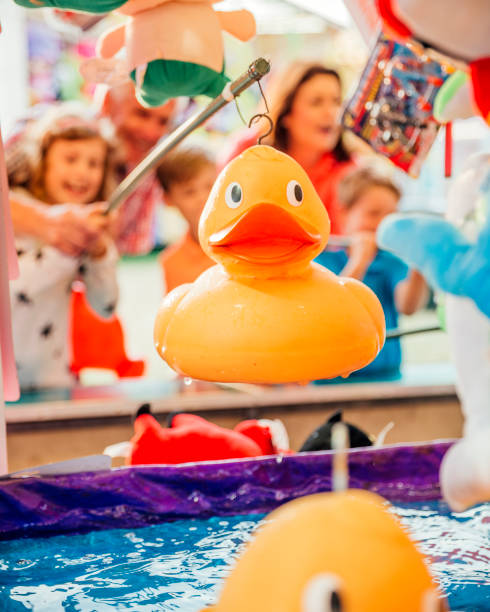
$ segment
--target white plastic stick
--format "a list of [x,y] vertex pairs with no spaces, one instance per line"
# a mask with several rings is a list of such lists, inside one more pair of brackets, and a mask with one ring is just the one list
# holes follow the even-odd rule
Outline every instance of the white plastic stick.
[[334,450],[333,463],[332,486],[332,490],[337,492],[346,490],[348,487],[348,481],[349,477],[348,472],[348,456],[347,449],[349,445],[349,435],[347,426],[342,422],[338,422],[333,425],[332,430],[332,446]]

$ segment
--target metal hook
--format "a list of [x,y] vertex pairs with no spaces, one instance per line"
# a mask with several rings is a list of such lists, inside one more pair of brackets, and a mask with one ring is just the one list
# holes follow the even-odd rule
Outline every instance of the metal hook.
[[269,128],[267,132],[261,135],[258,139],[258,144],[262,144],[262,140],[267,137],[272,133],[274,128],[274,124],[272,118],[266,113],[258,113],[253,116],[250,120],[248,126],[250,128],[254,122],[262,118],[266,118],[269,123]]
[[270,112],[268,105],[267,100],[265,96],[264,92],[260,83],[260,81],[257,81],[261,95],[265,105],[266,110],[266,114]]
[[269,111],[270,112],[266,97],[259,81],[257,81],[262,98],[264,102],[265,108],[265,113],[255,115],[250,119],[249,124],[249,128],[253,122],[263,117],[267,119],[269,123],[269,129],[266,133],[261,135],[258,139],[258,144],[262,144],[262,140],[268,136],[273,132],[274,128],[274,124],[272,119],[269,115]]
[[[258,113],[252,116],[248,123],[248,127],[250,128],[254,122],[258,120],[263,117],[267,119],[269,123],[269,129],[266,133],[261,135],[258,139],[258,144],[262,144],[262,140],[268,136],[272,133],[274,128],[274,124],[272,118],[268,115],[269,111],[269,107],[264,92],[260,83],[260,81],[257,81],[262,98],[266,109],[264,113]],[[234,100],[237,111],[242,122],[246,125],[246,122],[241,112],[236,97]]]
[[234,99],[234,104],[235,102],[236,109],[241,120],[244,125],[247,125],[247,123],[242,114],[239,107],[238,102],[236,96]]

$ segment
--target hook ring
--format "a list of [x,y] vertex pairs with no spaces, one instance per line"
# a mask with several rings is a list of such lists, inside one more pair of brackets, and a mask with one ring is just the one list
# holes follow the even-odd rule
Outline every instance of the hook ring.
[[266,118],[269,123],[269,128],[267,132],[261,135],[258,139],[258,144],[262,144],[262,140],[267,137],[273,132],[274,126],[273,121],[269,115],[265,113],[258,113],[251,117],[248,125],[249,129],[252,125],[254,123],[262,118]]

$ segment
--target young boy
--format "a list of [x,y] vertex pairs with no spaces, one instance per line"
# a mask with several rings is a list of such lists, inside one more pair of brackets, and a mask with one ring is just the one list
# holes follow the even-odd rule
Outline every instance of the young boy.
[[164,250],[160,257],[160,263],[163,270],[165,287],[167,292],[184,283],[192,282],[204,271],[215,263],[201,249],[198,238],[198,228],[200,216],[217,175],[216,164],[206,152],[198,148],[188,148],[175,151],[165,156],[157,171],[157,175],[164,191],[166,204],[176,207],[188,223],[188,231],[182,239]]
[[[387,329],[397,328],[398,323],[398,313],[412,314],[426,303],[428,296],[428,289],[424,279],[419,272],[410,269],[399,259],[387,252],[378,250],[376,242],[376,230],[384,217],[396,211],[401,192],[391,180],[378,174],[369,168],[361,168],[350,173],[340,182],[338,195],[341,206],[341,220],[344,232],[350,241],[348,249],[326,250],[317,257],[316,261],[337,274],[354,278],[362,281],[374,291],[383,306]],[[380,376],[398,374],[401,362],[401,348],[399,339],[388,339],[376,360],[355,374]]]

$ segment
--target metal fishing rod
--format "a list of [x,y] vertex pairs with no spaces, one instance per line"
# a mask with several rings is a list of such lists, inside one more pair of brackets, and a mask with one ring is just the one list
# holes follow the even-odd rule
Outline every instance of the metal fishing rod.
[[[353,240],[352,236],[346,235],[334,235],[329,236],[328,242],[325,250],[329,250],[341,248],[347,248],[351,245]],[[440,212],[427,210],[409,210],[407,211],[398,212],[397,214],[405,217],[409,217],[413,215],[424,215],[432,217],[444,218],[444,214]]]
[[443,331],[443,328],[437,325],[438,326],[432,326],[416,328],[408,330],[402,330],[399,328],[395,328],[387,331],[386,335],[386,339],[394,339],[409,335],[439,331]]
[[201,111],[191,117],[167,136],[164,140],[157,144],[148,154],[124,179],[110,196],[105,214],[107,214],[115,209],[125,200],[141,181],[158,163],[164,155],[174,148],[191,133],[199,127],[218,111],[233,100],[254,83],[260,81],[270,70],[270,64],[265,58],[259,58],[251,64],[246,72],[225,87],[222,93],[213,100]]

